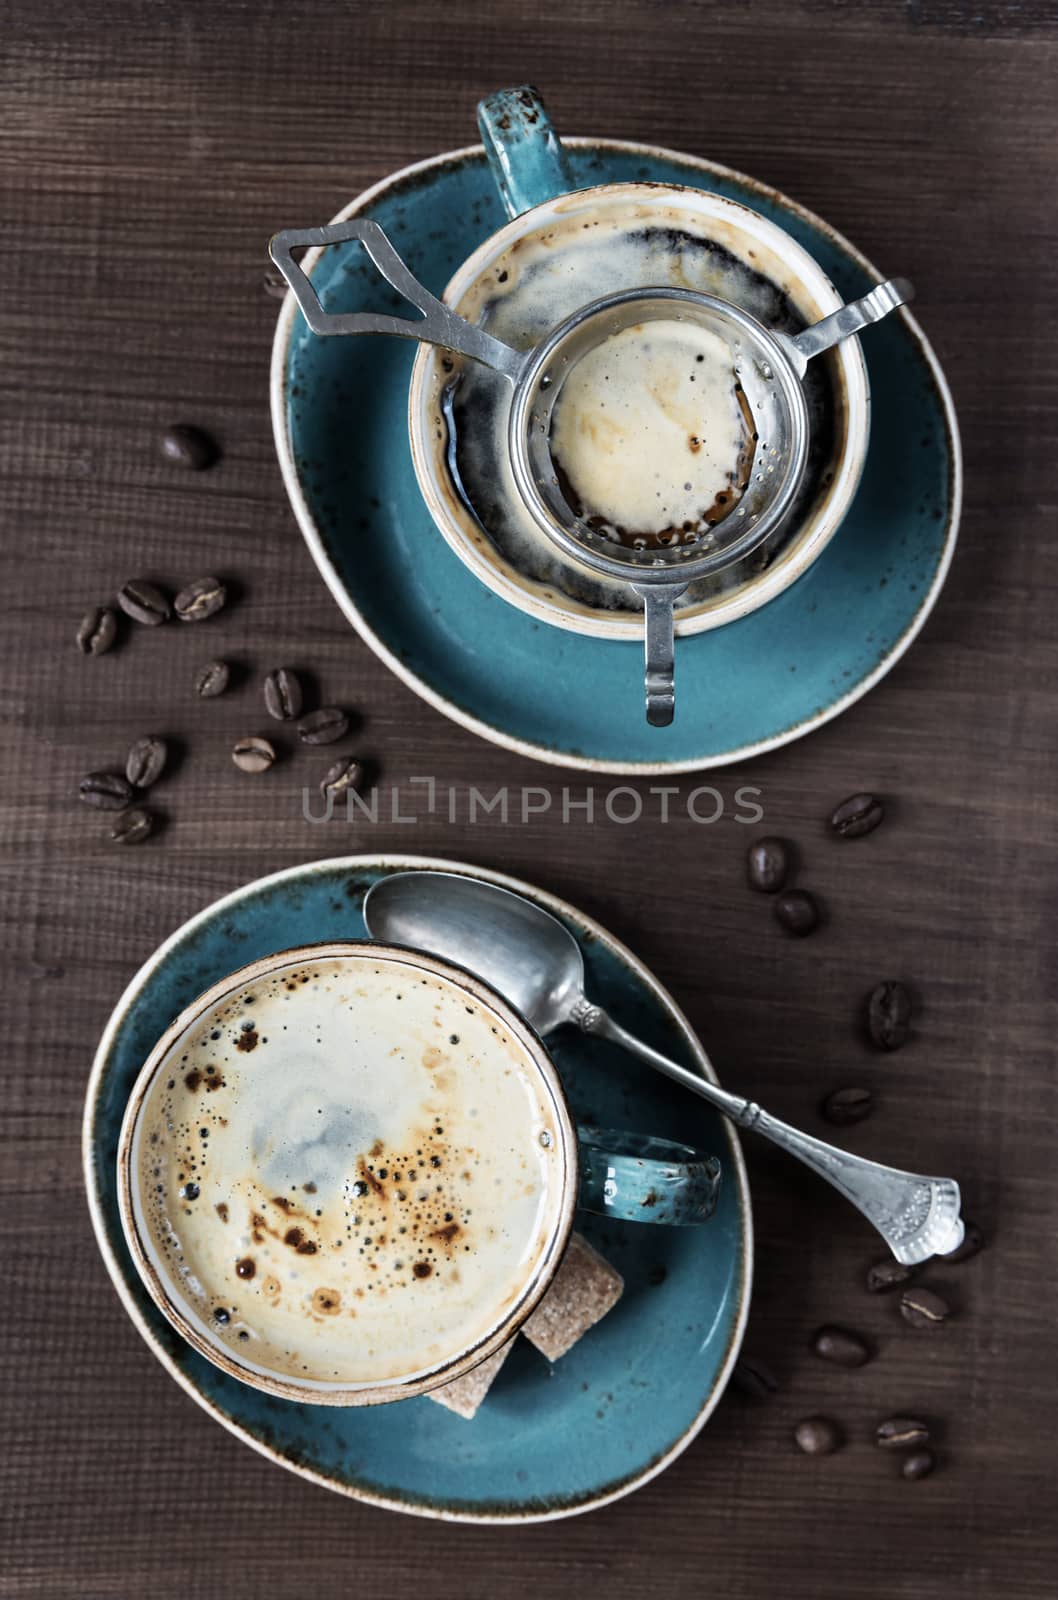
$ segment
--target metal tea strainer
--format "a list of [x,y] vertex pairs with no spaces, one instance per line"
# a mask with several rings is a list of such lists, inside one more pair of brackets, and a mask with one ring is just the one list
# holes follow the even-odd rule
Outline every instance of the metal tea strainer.
[[[270,256],[290,286],[312,332],[321,335],[378,333],[428,342],[467,356],[499,372],[513,387],[506,443],[519,495],[539,528],[568,557],[601,575],[630,585],[643,600],[645,621],[646,717],[653,726],[669,725],[674,715],[674,606],[691,583],[745,558],[775,530],[790,507],[805,472],[809,441],[808,413],[801,382],[809,360],[913,298],[907,280],[890,279],[793,337],[766,328],[741,308],[707,294],[675,288],[638,288],[594,300],[561,322],[528,352],[517,350],[457,315],[418,282],[377,222],[357,219],[319,228],[282,230],[270,242]],[[626,328],[652,321],[692,322],[719,337],[728,348],[743,407],[752,420],[753,444],[744,490],[725,516],[671,543],[627,544],[570,505],[565,484],[551,453],[551,420],[567,378],[584,355]],[[292,258],[293,249],[339,244],[358,239],[383,278],[423,314],[421,321],[374,313],[325,312],[309,278]]]

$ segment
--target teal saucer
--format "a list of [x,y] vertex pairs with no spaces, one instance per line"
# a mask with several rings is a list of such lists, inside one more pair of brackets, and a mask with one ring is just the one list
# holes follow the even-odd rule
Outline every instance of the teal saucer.
[[[404,340],[316,338],[289,295],[277,328],[272,371],[273,420],[288,492],[315,561],[344,613],[390,668],[436,708],[494,742],[542,760],[596,771],[664,773],[722,765],[789,742],[836,716],[881,679],[918,634],[938,595],[951,558],[959,520],[961,473],[957,424],[945,380],[918,325],[906,312],[885,320],[863,342],[872,394],[872,434],[862,482],[845,522],[808,572],[770,604],[735,622],[678,642],[678,711],[672,727],[649,728],[642,712],[642,645],[583,636],[540,622],[499,598],[464,566],[432,523],[414,477],[407,431],[407,393],[415,346]],[[408,168],[375,186],[341,214],[371,216],[380,222],[419,278],[439,295],[457,266],[506,220],[482,150],[477,146]],[[880,276],[844,238],[781,194],[732,171],[674,152],[610,140],[563,140],[578,186],[640,179],[689,184],[739,200],[783,227],[812,254],[846,300],[864,294]],[[312,279],[328,310],[403,311],[406,305],[379,281],[354,248],[325,250]]]
[[[417,867],[454,868],[440,859],[359,856],[300,866],[257,881],[207,907],[168,939],[134,978],[108,1022],[92,1070],[84,1112],[84,1162],[90,1208],[99,1245],[124,1307],[165,1368],[200,1405],[237,1436],[287,1469],[336,1491],[395,1510],[461,1521],[534,1521],[576,1514],[625,1495],[664,1469],[694,1439],[718,1401],[738,1352],[748,1307],[752,1262],[752,1227],[745,1171],[735,1132],[721,1116],[607,1043],[566,1029],[549,1041],[577,1120],[684,1141],[721,1158],[722,1184],[718,1209],[708,1224],[681,1228],[614,1222],[580,1213],[575,1225],[622,1272],[626,1290],[615,1309],[554,1366],[520,1339],[473,1422],[462,1420],[426,1397],[348,1410],[289,1402],[263,1395],[221,1372],[181,1340],[155,1307],[140,1281],[122,1235],[116,1196],[116,1148],[125,1102],[141,1065],[160,1033],[188,1002],[231,970],[266,954],[311,941],[367,937],[361,907],[369,886],[386,873]],[[582,945],[588,989],[625,1027],[704,1075],[715,1076],[704,1050],[675,1004],[645,968],[603,928],[555,897],[499,874],[458,865],[458,869],[523,893],[566,923]]]

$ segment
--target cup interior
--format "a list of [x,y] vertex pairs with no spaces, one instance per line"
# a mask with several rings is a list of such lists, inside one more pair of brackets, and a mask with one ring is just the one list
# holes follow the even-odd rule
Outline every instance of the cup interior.
[[342,1405],[370,1404],[419,1394],[461,1375],[506,1342],[542,1296],[568,1240],[577,1189],[577,1140],[557,1073],[533,1029],[480,980],[434,957],[392,946],[348,942],[299,948],[258,961],[212,987],[172,1022],[146,1061],[128,1102],[118,1152],[119,1205],[126,1239],[146,1289],[174,1327],[205,1357],[239,1380],[284,1398]]
[[[808,253],[769,220],[725,197],[675,185],[623,183],[582,190],[537,207],[499,230],[468,258],[449,283],[444,297],[459,313],[520,348],[529,349],[566,315],[604,294],[640,287],[689,289],[740,305],[760,322],[794,334],[842,304],[836,291]],[[409,431],[417,480],[434,520],[451,547],[479,578],[510,603],[551,624],[602,637],[640,638],[642,606],[628,584],[585,574],[555,552],[520,501],[505,438],[510,403],[504,383],[443,352],[423,345],[415,358],[409,397]],[[868,409],[866,371],[857,341],[849,340],[812,365],[806,382],[811,444],[805,483],[779,533],[737,566],[700,580],[677,612],[677,631],[686,635],[719,625],[766,603],[804,571],[836,531],[856,489],[866,450]]]

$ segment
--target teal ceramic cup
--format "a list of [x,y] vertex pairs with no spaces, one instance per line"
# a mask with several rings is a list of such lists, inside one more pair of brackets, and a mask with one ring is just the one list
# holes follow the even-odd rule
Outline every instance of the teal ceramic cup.
[[[640,287],[689,288],[738,302],[763,322],[779,307],[792,332],[840,308],[843,299],[808,252],[775,223],[730,198],[682,185],[632,181],[580,187],[538,93],[524,86],[500,91],[481,102],[477,118],[489,166],[509,221],[480,245],[451,278],[443,299],[462,316],[523,349],[540,340],[548,329],[599,296]],[[501,442],[510,401],[500,380],[474,375],[474,416],[465,427],[483,436],[462,447],[451,425],[466,383],[453,394],[452,363],[444,351],[422,344],[413,365],[408,414],[412,459],[420,491],[440,532],[465,565],[506,602],[553,626],[599,638],[639,640],[643,629],[642,600],[622,580],[598,577],[554,549],[526,512]],[[814,463],[789,517],[767,549],[695,584],[676,605],[676,633],[686,637],[736,620],[778,596],[816,560],[840,526],[860,480],[868,443],[869,398],[865,363],[857,339],[848,339],[819,362]],[[639,232],[661,242],[632,261],[625,245]],[[591,239],[602,241],[586,270]],[[483,385],[493,393],[482,408]]]
[[118,1193],[122,1225],[135,1266],[157,1307],[196,1350],[233,1378],[281,1398],[335,1405],[374,1404],[424,1393],[460,1376],[505,1344],[545,1294],[560,1263],[579,1209],[629,1223],[703,1224],[716,1209],[720,1162],[691,1148],[635,1134],[575,1126],[558,1072],[537,1033],[480,979],[438,958],[398,946],[347,941],[303,946],[260,959],[214,984],[171,1023],[147,1058],[129,1098],[118,1146]]

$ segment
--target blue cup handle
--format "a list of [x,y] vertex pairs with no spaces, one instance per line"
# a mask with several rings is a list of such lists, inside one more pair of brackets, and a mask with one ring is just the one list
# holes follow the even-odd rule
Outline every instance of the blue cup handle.
[[688,1225],[706,1222],[715,1210],[720,1188],[720,1162],[714,1157],[704,1155],[690,1147],[647,1136],[582,1126],[578,1130],[580,1177],[578,1203],[583,1209],[627,1221]]
[[568,192],[575,186],[565,153],[538,92],[529,85],[498,90],[480,102],[477,109],[478,124],[491,170],[509,218],[514,219],[529,209]]

